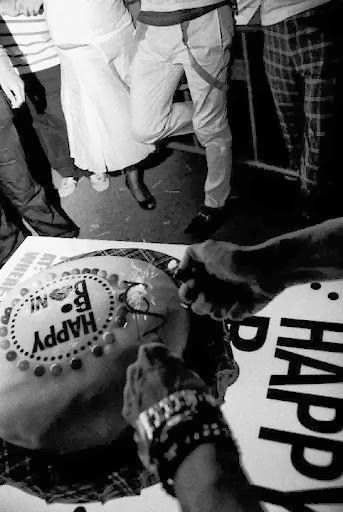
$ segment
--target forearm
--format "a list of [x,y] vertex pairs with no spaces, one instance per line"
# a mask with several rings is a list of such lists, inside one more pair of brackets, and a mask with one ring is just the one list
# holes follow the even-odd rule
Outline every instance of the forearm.
[[253,489],[240,466],[237,456],[216,449],[214,444],[203,444],[194,450],[181,464],[176,474],[174,488],[176,496],[180,503],[183,512],[258,512],[262,511]]
[[237,257],[242,267],[259,269],[263,274],[273,280],[277,279],[286,286],[294,284],[307,282],[311,280],[330,280],[343,278],[343,218],[329,220],[319,225],[271,239],[259,245],[244,248],[242,252]]
[[0,45],[0,73],[3,73],[13,69],[13,66],[9,57],[5,49]]

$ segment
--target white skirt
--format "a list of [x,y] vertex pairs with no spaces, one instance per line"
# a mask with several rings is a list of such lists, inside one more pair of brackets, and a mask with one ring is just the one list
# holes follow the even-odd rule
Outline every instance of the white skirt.
[[145,144],[138,142],[133,138],[131,128],[130,103],[128,81],[130,49],[133,42],[134,25],[130,25],[118,34],[109,35],[101,41],[87,46],[69,49],[59,49],[61,64],[61,77],[62,81],[61,92],[62,104],[67,125],[71,156],[78,167],[98,174],[122,169],[140,162],[156,149],[153,144]]

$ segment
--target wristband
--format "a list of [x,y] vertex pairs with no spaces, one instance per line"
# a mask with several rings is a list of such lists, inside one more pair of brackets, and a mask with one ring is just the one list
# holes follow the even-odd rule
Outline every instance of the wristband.
[[207,411],[198,412],[194,417],[168,429],[160,436],[161,441],[154,443],[151,449],[151,457],[155,462],[158,469],[158,475],[164,488],[170,495],[175,496],[174,487],[174,480],[178,469],[184,460],[200,445],[206,443],[211,443],[216,445],[220,444],[226,451],[229,450],[231,454],[237,457],[237,462],[239,465],[239,459],[238,450],[232,436],[228,426],[224,419],[219,409],[211,414]]
[[161,481],[165,489],[169,494],[174,495],[173,487],[175,473],[182,462],[199,444],[223,441],[229,446],[234,453],[238,453],[227,424],[224,419],[216,401],[212,395],[192,390],[181,390],[171,394],[158,402],[145,411],[141,413],[135,425],[135,439],[138,449],[138,454],[145,467]]
[[138,418],[135,424],[135,439],[138,449],[138,454],[142,462],[147,469],[156,475],[157,471],[156,464],[151,460],[150,451],[151,445],[154,440],[158,439],[162,428],[169,422],[173,424],[184,420],[191,415],[195,415],[199,408],[205,405],[211,409],[217,409],[217,403],[213,396],[207,393],[200,393],[194,390],[181,390],[175,392],[164,398],[141,413]]

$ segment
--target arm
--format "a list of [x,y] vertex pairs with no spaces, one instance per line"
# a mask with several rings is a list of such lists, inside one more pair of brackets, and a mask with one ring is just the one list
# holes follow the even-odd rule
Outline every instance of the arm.
[[197,374],[186,368],[182,360],[172,355],[168,348],[161,343],[149,343],[140,347],[137,361],[128,367],[124,397],[123,416],[136,430],[136,440],[140,457],[146,468],[158,474],[166,489],[170,492],[169,477],[174,481],[173,490],[184,512],[261,512],[261,508],[250,484],[240,464],[238,449],[218,406],[213,401],[198,401],[197,397],[206,397],[208,392],[205,384]]
[[11,62],[6,52],[0,44],[0,86],[7,97],[10,100],[12,108],[16,108],[20,107],[25,100],[25,88],[24,83],[20,77],[17,72],[13,67]]
[[[268,262],[273,265],[273,272],[276,271],[278,281],[287,286],[312,280],[331,280],[343,278],[343,218],[329,220],[318,225],[272,239],[253,248],[252,253],[248,256],[249,249],[245,252],[248,259],[258,252]],[[245,258],[242,253],[242,263]]]
[[180,298],[198,314],[208,314],[214,318],[219,319],[226,317],[236,321],[255,313],[264,307],[279,293],[288,286],[313,280],[331,280],[343,277],[343,218],[326,221],[319,225],[283,235],[254,246],[240,246],[226,242],[217,242],[209,241],[189,247],[179,269],[177,276],[181,282],[180,291]]
[[180,503],[183,512],[258,512],[262,510],[243,471],[232,458],[230,454],[218,450],[214,444],[203,444],[194,450],[181,464],[175,476],[175,493]]

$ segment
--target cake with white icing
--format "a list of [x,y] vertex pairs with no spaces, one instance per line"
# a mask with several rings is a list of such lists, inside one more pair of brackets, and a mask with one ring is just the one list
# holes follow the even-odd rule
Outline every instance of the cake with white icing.
[[0,305],[0,437],[7,442],[31,449],[43,448],[60,452],[69,452],[109,443],[116,439],[125,424],[121,415],[123,389],[125,382],[127,366],[136,359],[138,347],[155,332],[176,354],[181,355],[186,345],[188,334],[188,312],[181,307],[176,285],[166,273],[145,261],[123,257],[95,256],[63,263],[38,274],[9,293]]

